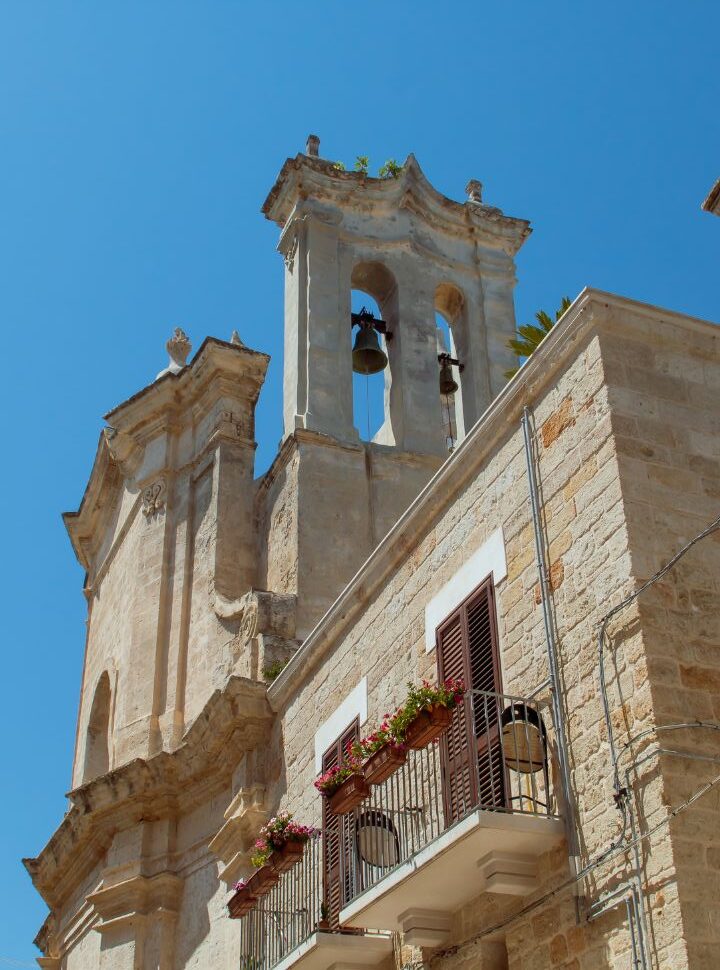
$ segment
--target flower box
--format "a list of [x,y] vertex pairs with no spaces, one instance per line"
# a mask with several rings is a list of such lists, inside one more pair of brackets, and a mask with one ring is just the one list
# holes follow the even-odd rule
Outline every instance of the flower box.
[[265,896],[279,881],[279,875],[277,871],[269,865],[265,864],[254,872],[248,880],[247,887],[251,893],[257,897]]
[[405,763],[407,756],[405,749],[394,744],[390,743],[384,745],[372,754],[364,765],[364,775],[367,782],[372,785],[380,785]]
[[431,707],[420,710],[413,720],[408,726],[405,737],[405,742],[408,747],[415,750],[423,749],[442,735],[451,724],[453,712],[450,708],[440,705],[435,705]]
[[305,846],[305,842],[295,841],[287,841],[281,848],[273,850],[268,860],[269,865],[274,869],[276,873],[283,873],[289,870],[302,858]]
[[328,808],[331,813],[337,815],[350,812],[370,794],[369,786],[363,774],[353,774],[348,777],[328,799]]
[[237,919],[245,915],[253,909],[258,898],[250,891],[247,886],[237,889],[228,902],[228,910],[230,918]]

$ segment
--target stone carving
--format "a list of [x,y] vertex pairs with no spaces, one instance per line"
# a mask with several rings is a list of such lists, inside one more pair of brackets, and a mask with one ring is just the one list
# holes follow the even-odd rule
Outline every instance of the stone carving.
[[286,250],[283,255],[285,264],[289,272],[292,273],[294,268],[294,262],[298,246],[298,239],[297,234],[294,234]]
[[239,638],[244,641],[249,641],[257,635],[258,629],[259,611],[257,598],[253,598],[251,593],[243,599],[245,599],[245,605],[239,630]]
[[236,346],[245,346],[239,335],[238,330],[234,329],[231,334],[230,343]]
[[310,134],[307,139],[306,146],[306,154],[317,158],[319,154],[320,137],[314,134]]
[[482,182],[472,178],[466,185],[466,190],[468,201],[475,203],[482,203]]
[[177,374],[185,368],[188,356],[192,348],[192,345],[184,331],[180,328],[175,328],[173,334],[166,344],[166,348],[170,356],[170,360],[168,366],[158,374],[156,380],[160,379],[168,374]]
[[161,478],[148,485],[143,489],[142,496],[142,510],[145,516],[149,517],[160,511],[165,507],[166,491],[166,484],[165,480]]
[[129,477],[133,475],[139,465],[143,452],[130,435],[120,432],[113,428],[109,427],[103,430],[105,442],[112,458],[119,468],[122,474]]
[[229,433],[234,437],[240,438],[251,433],[247,427],[247,421],[243,421],[243,416],[237,415],[231,411],[228,410],[220,412],[217,430]]

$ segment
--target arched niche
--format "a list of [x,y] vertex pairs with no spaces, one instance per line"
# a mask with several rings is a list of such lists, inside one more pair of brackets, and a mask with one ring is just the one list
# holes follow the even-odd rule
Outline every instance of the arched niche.
[[[467,304],[462,290],[455,284],[448,282],[441,282],[436,286],[434,300],[435,318],[438,342],[438,353],[447,352],[465,367],[469,362],[469,345],[467,327]],[[441,396],[441,408],[446,439],[451,431],[455,444],[463,439],[467,431],[464,418],[465,410],[463,402],[467,388],[463,386],[463,370],[453,364],[452,370],[454,379],[458,386],[458,391],[447,400]]]
[[[367,412],[366,393],[370,399],[370,439],[378,443],[393,445],[397,442],[393,427],[393,363],[397,353],[397,346],[392,338],[388,340],[379,334],[379,343],[390,361],[384,371],[369,377],[353,374],[353,402],[354,422],[362,438],[367,438]],[[390,334],[395,337],[398,325],[398,290],[396,278],[390,269],[381,262],[372,260],[355,263],[351,276],[352,303],[351,309],[356,312],[364,305],[386,322]],[[354,341],[357,330],[353,334]]]
[[96,686],[86,731],[85,752],[83,774],[83,783],[87,782],[104,774],[109,770],[109,734],[111,699],[111,691],[110,680],[106,670],[101,676]]

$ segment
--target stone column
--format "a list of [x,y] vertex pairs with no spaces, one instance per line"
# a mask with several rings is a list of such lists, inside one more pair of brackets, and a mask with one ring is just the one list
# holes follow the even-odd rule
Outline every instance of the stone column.
[[298,428],[318,431],[345,440],[356,440],[352,412],[352,384],[347,379],[349,344],[350,281],[343,278],[338,241],[339,214],[306,208],[296,215],[284,232],[280,247],[285,256],[285,316],[284,425],[285,437]]

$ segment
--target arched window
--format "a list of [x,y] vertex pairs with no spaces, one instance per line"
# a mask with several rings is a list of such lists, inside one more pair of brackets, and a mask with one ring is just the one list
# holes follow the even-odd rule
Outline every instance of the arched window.
[[[395,444],[389,404],[392,380],[392,342],[381,333],[377,333],[379,346],[390,360],[384,371],[369,375],[353,373],[353,409],[354,423],[361,439],[389,444]],[[359,313],[363,308],[372,313],[376,319],[385,321],[391,336],[397,323],[397,286],[394,275],[382,264],[375,262],[358,263],[353,270],[351,282],[351,313]],[[350,337],[354,344],[358,334],[358,327],[353,327]]]
[[110,679],[107,672],[103,672],[96,687],[87,727],[83,776],[83,784],[109,771],[109,732],[111,697]]
[[459,288],[450,283],[442,283],[437,286],[435,294],[435,319],[437,331],[438,354],[448,354],[453,360],[459,360],[461,366],[451,365],[452,376],[459,389],[453,394],[441,394],[441,408],[443,427],[449,451],[464,437],[466,431],[463,413],[462,386],[462,374],[463,358],[467,344],[465,337],[465,300]]

